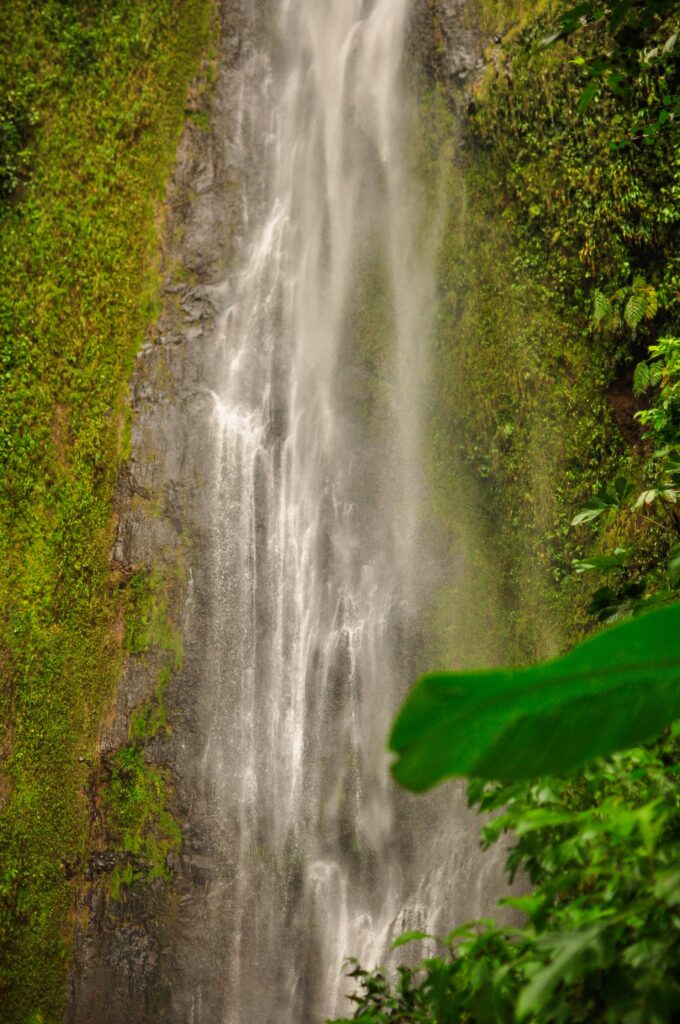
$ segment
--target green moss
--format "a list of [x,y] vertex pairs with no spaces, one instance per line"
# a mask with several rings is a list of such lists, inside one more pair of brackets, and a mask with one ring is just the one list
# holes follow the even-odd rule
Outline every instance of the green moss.
[[170,612],[173,588],[181,582],[181,571],[176,569],[171,574],[158,568],[152,572],[141,570],[132,576],[126,589],[126,630],[123,647],[130,656],[145,659],[148,670],[156,673],[156,685],[152,698],[132,712],[129,728],[130,743],[115,753],[112,762],[111,776],[103,785],[102,814],[107,841],[118,852],[118,862],[110,878],[111,893],[115,900],[121,899],[132,885],[170,878],[167,856],[181,847],[181,832],[170,807],[168,779],[165,770],[145,762],[144,745],[160,734],[168,734],[170,730],[165,702],[165,691],[174,671],[181,669],[183,662],[183,637],[173,623]]
[[[0,584],[1,748],[0,789],[0,1021],[16,1024],[37,1015],[47,1022],[60,1021],[70,943],[72,897],[64,866],[80,863],[85,857],[87,822],[85,759],[92,753],[99,721],[110,700],[121,665],[120,621],[126,594],[107,562],[113,536],[112,497],[119,460],[126,447],[123,415],[126,386],[136,352],[159,308],[158,215],[183,119],[188,84],[208,34],[209,0],[118,0],[105,4],[46,2],[38,5],[16,0],[0,12],[0,85],[15,107],[0,112],[0,220],[0,456],[2,472],[0,549],[4,571]],[[20,128],[18,145],[2,133],[8,118]]]
[[181,832],[168,806],[168,790],[167,781],[162,770],[146,763],[141,747],[130,743],[113,756],[111,777],[106,787],[103,802],[109,833],[117,842],[119,861],[112,873],[110,881],[112,897],[117,900],[123,897],[126,890],[136,883],[143,882],[150,883],[159,879],[168,879],[171,874],[167,857],[181,847]]
[[[449,531],[456,572],[452,586],[437,596],[435,614],[447,662],[524,660],[550,654],[586,624],[587,585],[573,576],[571,565],[588,533],[569,530],[570,519],[586,498],[622,466],[639,479],[644,455],[633,420],[634,403],[625,397],[632,365],[656,334],[673,332],[678,315],[677,201],[680,179],[676,140],[672,132],[647,148],[634,141],[648,101],[663,88],[668,69],[641,72],[630,108],[602,94],[583,116],[576,107],[585,82],[568,46],[535,54],[534,41],[547,31],[547,5],[516,4],[517,27],[494,52],[466,126],[466,150],[446,175],[447,217],[440,254],[439,305],[433,394],[431,472],[435,509]],[[594,289],[610,295],[629,286],[640,273],[662,297],[658,316],[631,331],[624,323],[607,332],[592,326]],[[423,119],[435,144],[456,129],[434,93],[423,100]],[[470,651],[467,640],[482,622],[483,650]],[[654,538],[642,538],[641,561],[653,561]],[[584,43],[596,53],[603,40],[595,32]],[[487,20],[500,12],[493,3],[484,3]]]
[[133,574],[127,584],[125,597],[127,606],[125,635],[123,645],[125,651],[132,654],[143,653],[153,646],[172,656],[172,668],[181,668],[183,661],[183,643],[180,631],[176,629],[169,614],[171,587],[180,581],[181,571],[176,569],[173,577],[158,567],[153,572],[143,569]]
[[180,669],[183,664],[183,640],[181,632],[173,623],[169,613],[172,587],[178,584],[181,573],[175,572],[173,576],[156,569],[152,574],[142,570],[132,577],[127,589],[126,634],[124,640],[124,650],[133,655],[153,654],[155,661],[164,663],[157,670],[157,683],[152,700],[133,712],[130,725],[130,739],[140,742],[154,737],[161,732],[170,732],[164,700],[165,691],[173,672]]
[[508,33],[512,31],[514,37],[519,30],[524,28],[541,15],[548,14],[557,8],[556,0],[476,0],[479,21],[483,30],[489,33]]

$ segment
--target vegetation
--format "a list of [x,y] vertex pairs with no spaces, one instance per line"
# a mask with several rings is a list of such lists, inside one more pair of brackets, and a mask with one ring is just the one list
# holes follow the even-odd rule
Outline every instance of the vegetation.
[[171,812],[171,793],[167,771],[147,762],[144,753],[145,744],[160,734],[169,734],[171,730],[164,701],[165,691],[173,672],[182,668],[183,660],[182,636],[173,625],[169,614],[170,590],[176,581],[156,569],[152,574],[142,569],[132,576],[126,588],[126,630],[122,647],[131,656],[144,659],[149,667],[156,667],[156,687],[151,699],[132,712],[129,725],[129,743],[115,752],[101,783],[101,819],[106,845],[116,851],[116,862],[110,877],[111,894],[114,900],[122,899],[132,884],[170,878],[169,857],[181,847],[181,831]]
[[166,782],[160,770],[145,763],[142,748],[135,742],[118,750],[112,760],[112,769],[104,799],[110,829],[119,836],[119,845],[124,855],[115,866],[111,876],[112,897],[119,900],[125,888],[143,880],[147,882],[169,878],[168,855],[180,848],[181,833],[178,825],[167,807]]
[[[572,572],[575,541],[568,522],[589,497],[621,473],[640,485],[648,457],[634,413],[639,406],[630,386],[634,367],[658,338],[677,334],[679,278],[676,239],[680,188],[676,119],[670,119],[649,143],[644,133],[657,100],[677,93],[677,54],[638,69],[625,98],[602,88],[582,113],[578,104],[589,79],[587,63],[609,48],[606,26],[601,20],[540,51],[539,45],[556,27],[546,4],[495,5],[486,3],[488,26],[502,37],[488,48],[467,120],[465,160],[451,166],[448,183],[449,215],[442,244],[433,421],[435,440],[432,475],[437,509],[445,523],[467,515],[469,527],[459,543],[472,559],[470,574],[481,581],[474,606],[452,595],[441,611],[443,633],[454,620],[462,622],[437,660],[450,663],[460,650],[468,664],[479,652],[466,651],[466,615],[487,618],[487,663],[518,662],[554,655],[568,633],[588,622],[580,587]],[[433,135],[449,138],[457,129],[445,112],[443,86],[436,86],[423,111]],[[641,42],[649,50],[673,36],[674,20],[657,20]],[[486,555],[488,551],[503,613],[488,612]],[[654,538],[635,528],[640,565],[643,538],[653,556]],[[613,318],[603,316],[602,296],[612,305]]]
[[[123,447],[126,385],[136,352],[158,308],[158,242],[163,196],[182,122],[188,84],[206,40],[210,4],[205,0],[46,0],[39,4],[14,0],[0,10],[0,435],[0,549],[2,557],[0,652],[3,679],[0,708],[0,1019],[8,1024],[61,1021],[73,899],[68,878],[86,867],[88,762],[121,665],[123,631],[127,575],[108,563],[113,528],[112,495]],[[133,842],[131,830],[145,832],[145,815],[161,819],[167,842],[176,842],[175,831],[165,817],[162,782],[142,762],[135,742],[114,759],[109,795],[125,846]],[[162,727],[162,691],[144,728]],[[165,863],[160,850],[153,871]]]
[[[678,362],[678,138],[675,111],[678,90],[677,9],[665,3],[500,4],[484,0],[485,17],[503,36],[490,50],[468,119],[468,154],[449,188],[451,216],[442,247],[442,315],[438,333],[435,476],[442,519],[453,500],[485,509],[487,524],[476,531],[479,568],[489,550],[508,622],[474,605],[496,633],[486,658],[524,661],[606,623],[627,620],[555,661],[529,669],[425,676],[403,707],[392,734],[396,778],[418,791],[450,774],[471,773],[469,802],[497,816],[481,829],[484,846],[511,832],[508,872],[526,874],[531,893],[502,901],[525,916],[519,927],[499,927],[492,921],[466,923],[442,938],[409,932],[394,944],[426,942],[424,960],[394,977],[353,963],[355,1021],[436,1024],[487,1022],[669,1024],[680,1008],[678,724],[648,746],[610,753],[623,744],[642,742],[677,715],[678,639]],[[643,718],[665,671],[672,702]],[[436,89],[424,108],[435,134],[445,132]],[[631,650],[642,659],[665,661],[633,679]],[[596,576],[608,581],[587,595],[584,581]],[[480,691],[498,696],[491,713]],[[462,383],[451,370],[463,363]]]
[[[497,927],[490,921],[466,923],[441,940],[438,956],[429,956],[415,968],[402,968],[396,983],[379,970],[369,973],[354,965],[351,973],[359,982],[354,1020],[372,1024],[395,1021],[401,1024],[513,1024],[517,1021],[586,1023],[624,1021],[666,1024],[674,1019],[680,999],[677,965],[680,948],[677,908],[680,897],[680,844],[677,777],[678,731],[659,745],[616,755],[605,762],[594,762],[581,776],[567,779],[547,778],[486,791],[478,783],[469,792],[485,811],[503,806],[502,814],[483,830],[483,842],[493,842],[504,829],[512,829],[516,838],[508,860],[511,870],[524,869],[533,887],[530,895],[503,900],[527,916],[522,928]],[[411,934],[407,938],[417,942],[424,936]]]

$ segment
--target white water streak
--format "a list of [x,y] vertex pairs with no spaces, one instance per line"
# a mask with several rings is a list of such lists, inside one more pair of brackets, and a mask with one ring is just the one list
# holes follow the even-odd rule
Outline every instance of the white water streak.
[[[208,491],[212,519],[210,641],[205,664],[215,692],[203,761],[206,798],[221,834],[224,880],[212,887],[210,914],[223,920],[224,1024],[301,1024],[340,1009],[342,959],[351,953],[375,961],[402,927],[436,925],[451,863],[443,857],[428,876],[415,839],[422,823],[407,801],[395,821],[395,794],[388,779],[384,744],[389,722],[414,663],[404,664],[401,637],[419,614],[417,585],[429,557],[421,542],[421,413],[427,382],[427,342],[433,289],[435,238],[424,238],[419,192],[409,175],[406,135],[410,106],[401,78],[408,0],[283,0],[279,7],[277,68],[258,54],[259,95],[241,94],[243,109],[261,110],[259,130],[266,140],[268,200],[249,205],[244,218],[252,233],[239,273],[225,285],[214,382],[214,476]],[[375,271],[390,311],[377,371],[353,315],[367,275]],[[369,393],[368,412],[351,391],[356,380]]]

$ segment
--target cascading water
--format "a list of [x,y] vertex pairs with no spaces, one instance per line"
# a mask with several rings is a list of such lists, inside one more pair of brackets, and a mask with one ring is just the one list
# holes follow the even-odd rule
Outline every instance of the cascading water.
[[[459,812],[460,795],[417,802],[396,793],[388,778],[385,740],[395,706],[419,662],[416,624],[433,577],[422,528],[421,428],[436,244],[408,161],[409,104],[402,73],[409,0],[281,0],[270,51],[254,54],[240,101],[246,136],[263,140],[262,189],[251,195],[244,218],[249,230],[239,272],[219,290],[220,314],[212,366],[212,479],[206,483],[211,596],[204,674],[210,685],[200,729],[205,738],[197,798],[211,824],[212,879],[204,903],[203,933],[217,974],[195,985],[191,1017],[195,1024],[305,1024],[342,1008],[342,960],[350,954],[375,962],[398,932],[413,925],[433,927],[478,911],[479,865],[471,875],[471,837]],[[357,309],[378,308],[380,323],[368,332]]]
[[489,910],[500,885],[502,855],[482,859],[477,847],[478,825],[460,788],[449,784],[430,796],[413,798],[390,783],[385,741],[396,706],[417,673],[431,667],[431,594],[453,571],[427,509],[423,452],[427,451],[428,359],[438,241],[436,187],[425,181],[416,106],[407,93],[404,68],[411,0],[273,0],[264,9],[248,0],[222,0],[223,54],[212,103],[213,133],[184,134],[171,196],[171,257],[185,269],[181,283],[169,277],[157,341],[143,350],[134,379],[132,451],[114,555],[119,564],[153,566],[167,583],[165,617],[184,634],[184,656],[162,644],[127,659],[114,714],[101,739],[104,756],[127,744],[134,709],[163,700],[171,726],[144,738],[144,756],[173,782],[173,804],[183,831],[181,850],[171,856],[172,879],[126,888],[123,900],[112,900],[95,859],[85,925],[78,934],[68,1017],[72,1024],[160,1024],[314,1024],[347,1010],[342,961],[353,954],[368,966],[389,958],[390,940],[412,927],[437,934]]

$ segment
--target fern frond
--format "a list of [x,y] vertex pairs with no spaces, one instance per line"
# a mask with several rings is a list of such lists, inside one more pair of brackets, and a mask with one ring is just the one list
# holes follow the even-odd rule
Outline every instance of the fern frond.
[[650,365],[649,368],[649,372],[650,386],[656,386],[660,384],[664,373],[664,367],[662,362],[657,362]]
[[639,396],[649,389],[652,384],[651,377],[651,369],[647,363],[641,362],[635,367],[633,379],[633,391],[635,396]]
[[633,293],[629,298],[626,304],[624,312],[624,317],[627,324],[631,329],[635,329],[642,320],[645,314],[647,304],[645,295],[640,293]]
[[593,296],[593,324],[597,327],[605,320],[609,318],[612,310],[611,302],[607,298],[602,292],[596,289]]
[[645,291],[646,304],[645,313],[645,319],[651,320],[657,313],[659,306],[658,295],[653,286],[648,286]]

